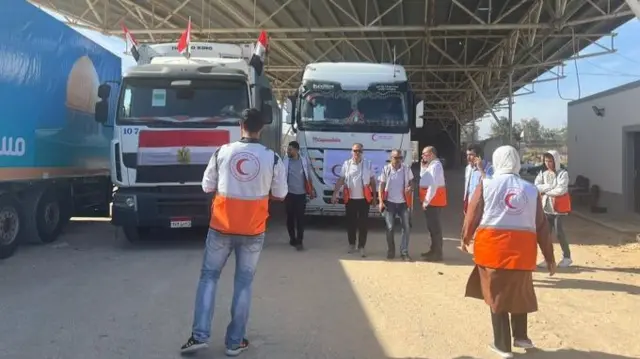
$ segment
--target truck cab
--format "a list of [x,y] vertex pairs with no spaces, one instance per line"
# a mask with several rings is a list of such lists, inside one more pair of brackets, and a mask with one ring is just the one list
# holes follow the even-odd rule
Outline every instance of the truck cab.
[[[279,152],[281,127],[280,116],[275,108],[270,84],[264,75],[257,76],[248,62],[249,51],[243,51],[243,46],[211,43],[192,43],[192,56],[189,60],[179,55],[172,44],[153,45],[144,52],[155,55],[141,58],[144,63],[129,69],[123,76],[120,87],[113,139],[111,143],[111,178],[116,189],[112,209],[112,223],[122,228],[126,237],[133,241],[153,227],[177,228],[205,227],[209,224],[211,195],[203,192],[201,185],[203,173],[216,149],[225,144],[239,140],[241,136],[239,120],[243,110],[253,106],[261,110],[266,126],[263,132],[263,144]],[[103,123],[107,115],[96,106],[96,121]],[[103,84],[102,92],[109,93],[108,84]],[[108,102],[108,95],[103,100]]]
[[[343,215],[345,211],[344,203],[332,204],[331,198],[335,184],[339,177],[342,164],[351,156],[350,149],[355,142],[364,146],[364,158],[371,162],[377,179],[383,168],[388,162],[391,150],[400,149],[404,155],[405,163],[410,166],[412,155],[411,128],[422,127],[423,101],[417,102],[407,80],[406,72],[402,66],[391,64],[353,63],[313,63],[306,66],[300,87],[293,96],[287,100],[288,122],[296,133],[297,140],[300,144],[302,156],[307,156],[314,170],[312,180],[318,196],[308,201],[306,211],[308,215]],[[381,214],[373,205],[369,213],[375,217]]]

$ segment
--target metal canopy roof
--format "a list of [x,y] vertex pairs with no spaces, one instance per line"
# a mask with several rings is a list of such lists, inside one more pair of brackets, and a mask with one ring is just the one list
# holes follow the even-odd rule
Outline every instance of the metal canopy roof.
[[[316,61],[352,61],[391,62],[395,53],[397,63],[405,66],[414,89],[426,102],[426,118],[457,120],[462,124],[481,116],[509,94],[508,78],[511,71],[515,91],[604,36],[614,37],[611,31],[634,16],[623,0],[306,0],[32,0],[35,5],[49,8],[65,16],[69,23],[112,34],[122,34],[121,23],[125,23],[140,42],[175,42],[191,17],[192,23],[192,37],[194,41],[254,42],[262,28],[270,35],[270,52],[267,59],[267,72],[274,82],[274,86],[282,95],[292,91],[298,86],[304,64]],[[612,46],[601,46],[604,53],[615,51]]]

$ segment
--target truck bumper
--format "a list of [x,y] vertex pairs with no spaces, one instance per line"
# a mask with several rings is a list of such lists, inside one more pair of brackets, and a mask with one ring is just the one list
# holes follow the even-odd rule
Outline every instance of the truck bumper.
[[118,226],[179,228],[198,227],[208,227],[210,218],[211,194],[193,192],[183,193],[168,191],[157,193],[129,189],[125,192],[119,191],[114,194],[112,210],[112,224]]

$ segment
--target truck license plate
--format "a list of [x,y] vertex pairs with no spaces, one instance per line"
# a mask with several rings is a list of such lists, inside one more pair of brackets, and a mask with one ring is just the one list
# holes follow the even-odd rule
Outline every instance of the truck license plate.
[[190,219],[180,218],[173,218],[175,219],[171,219],[170,226],[172,228],[190,228],[192,227],[192,223]]

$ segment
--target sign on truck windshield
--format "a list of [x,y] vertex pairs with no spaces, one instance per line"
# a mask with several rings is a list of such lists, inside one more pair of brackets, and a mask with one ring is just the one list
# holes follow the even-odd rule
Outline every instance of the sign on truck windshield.
[[406,100],[406,93],[385,88],[384,90],[372,89],[360,91],[348,91],[339,89],[321,90],[316,87],[301,98],[299,129],[310,131],[366,132],[377,132],[404,133],[408,131],[409,125]]
[[248,88],[245,82],[234,80],[192,80],[158,79],[127,79],[125,83],[118,114],[117,123],[121,125],[134,125],[204,127],[213,125],[238,125],[241,112],[249,106]]

